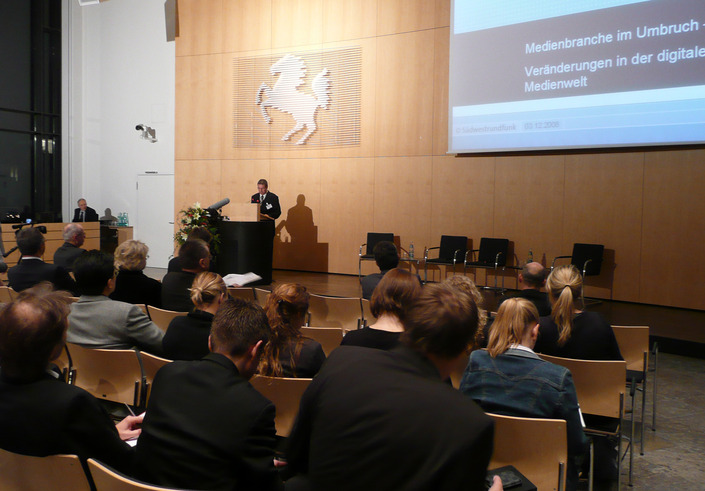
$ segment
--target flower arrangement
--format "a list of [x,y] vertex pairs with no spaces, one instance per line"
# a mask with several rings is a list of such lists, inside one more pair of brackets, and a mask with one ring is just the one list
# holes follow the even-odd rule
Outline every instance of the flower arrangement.
[[174,239],[177,244],[181,245],[186,241],[191,230],[197,227],[202,227],[207,229],[212,236],[211,248],[213,253],[217,254],[218,252],[220,241],[218,230],[211,218],[210,211],[201,207],[200,203],[196,202],[190,207],[180,210],[179,231],[174,234]]

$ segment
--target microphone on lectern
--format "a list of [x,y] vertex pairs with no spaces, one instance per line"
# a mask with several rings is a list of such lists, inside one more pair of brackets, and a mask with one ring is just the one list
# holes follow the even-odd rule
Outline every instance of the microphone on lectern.
[[207,209],[217,210],[230,203],[230,199],[229,198],[225,198],[221,200],[208,207]]

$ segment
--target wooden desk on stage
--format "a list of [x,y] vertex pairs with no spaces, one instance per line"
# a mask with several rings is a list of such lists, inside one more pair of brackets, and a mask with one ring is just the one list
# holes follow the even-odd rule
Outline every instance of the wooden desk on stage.
[[242,274],[252,272],[262,277],[261,281],[251,284],[258,285],[271,284],[272,278],[273,243],[275,227],[275,220],[259,221],[259,204],[231,204],[229,212],[232,220],[219,222],[220,250],[217,259],[217,271],[223,276],[232,273]]

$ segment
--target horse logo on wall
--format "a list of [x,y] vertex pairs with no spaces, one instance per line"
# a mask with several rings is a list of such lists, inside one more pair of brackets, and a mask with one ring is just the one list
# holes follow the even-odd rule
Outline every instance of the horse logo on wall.
[[[296,122],[295,126],[282,137],[282,141],[287,141],[296,133],[306,128],[306,132],[295,144],[300,145],[305,144],[308,138],[316,131],[317,127],[315,118],[318,108],[328,109],[330,102],[330,87],[329,70],[325,68],[315,76],[311,84],[312,94],[302,91],[298,88],[303,84],[307,69],[303,59],[295,55],[287,54],[270,66],[270,72],[273,76],[279,74],[273,89],[263,82],[260,86],[256,98],[256,104],[261,106],[261,111],[265,121],[271,123],[272,119],[266,108],[273,108],[292,115]],[[261,98],[264,92],[266,99]]]

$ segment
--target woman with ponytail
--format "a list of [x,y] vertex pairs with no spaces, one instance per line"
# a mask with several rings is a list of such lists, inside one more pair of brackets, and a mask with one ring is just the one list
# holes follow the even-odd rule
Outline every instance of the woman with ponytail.
[[174,360],[199,360],[210,352],[208,345],[208,340],[211,326],[214,316],[221,304],[228,297],[227,288],[221,276],[212,272],[202,272],[195,277],[190,292],[190,298],[195,307],[185,316],[178,316],[171,321],[162,342],[165,357]]
[[300,329],[304,325],[309,306],[309,295],[305,287],[299,284],[288,283],[277,286],[268,297],[265,308],[271,331],[269,342],[265,345],[259,366],[259,373],[266,376],[311,378],[317,373],[326,358],[320,343],[302,335]]
[[583,285],[580,273],[572,264],[555,268],[547,279],[546,288],[552,308],[551,315],[540,319],[539,336],[534,349],[538,352],[568,358],[594,360],[623,360],[612,329],[608,322],[599,313],[582,311],[575,306],[581,297]]
[[573,490],[577,487],[579,466],[586,449],[586,440],[582,427],[575,388],[570,371],[566,368],[541,360],[533,350],[539,330],[537,308],[528,300],[514,297],[503,302],[489,331],[487,350],[477,350],[472,353],[460,385],[460,391],[469,396],[487,412],[520,417],[560,419],[566,420],[569,460],[566,489]]

